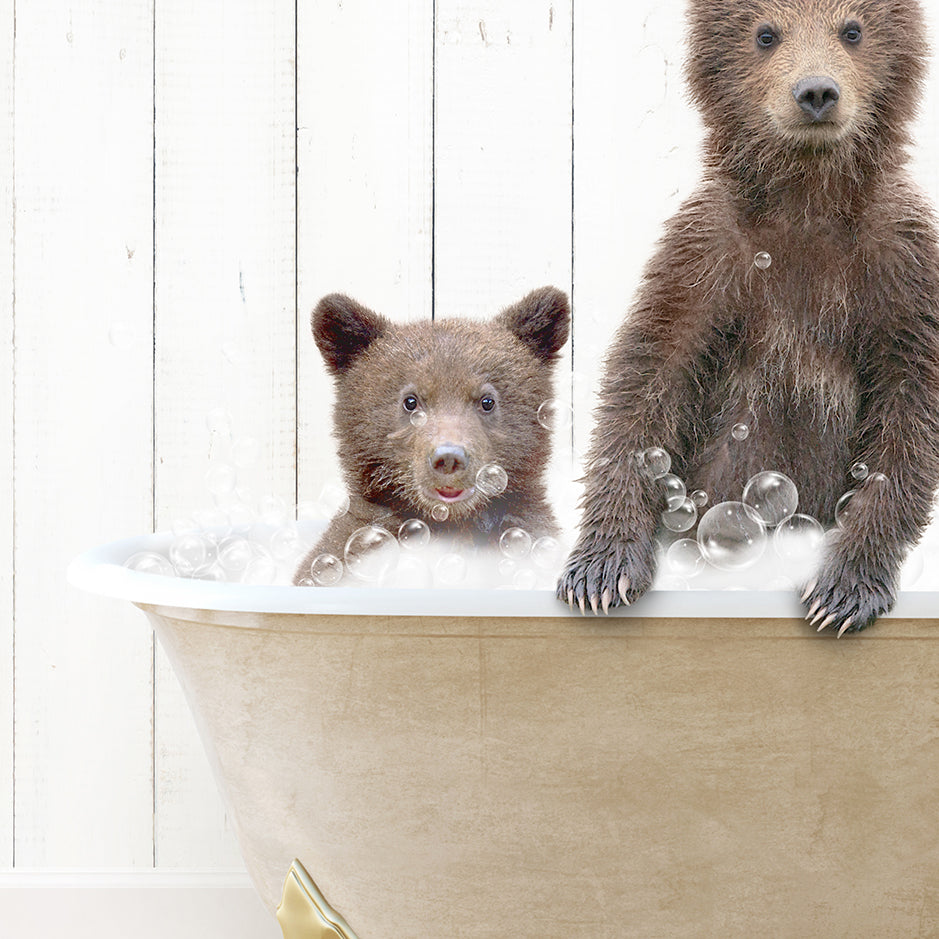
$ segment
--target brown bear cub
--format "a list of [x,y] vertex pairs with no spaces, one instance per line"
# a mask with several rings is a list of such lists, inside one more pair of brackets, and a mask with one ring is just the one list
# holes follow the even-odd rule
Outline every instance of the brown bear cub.
[[[793,479],[800,494],[799,510],[831,525],[838,499],[846,490],[857,489],[843,523],[827,537],[822,558],[802,597],[813,623],[839,631],[861,630],[894,604],[901,562],[928,522],[939,475],[939,254],[932,213],[905,174],[907,127],[917,106],[927,47],[923,14],[914,0],[691,0],[688,78],[707,130],[704,181],[668,224],[631,310],[609,350],[588,466],[581,532],[557,586],[559,598],[594,610],[636,601],[653,583],[655,533],[664,498],[641,471],[636,454],[655,444],[672,455],[672,471],[716,502],[739,499],[745,481],[760,470],[777,470]],[[871,475],[860,486],[848,475],[853,464],[866,463]],[[738,422],[751,429],[745,442],[732,436]]]
[[535,291],[488,322],[453,319],[395,324],[341,294],[322,298],[312,314],[314,339],[336,384],[334,428],[350,503],[348,511],[334,519],[297,570],[294,583],[307,582],[313,560],[324,553],[342,559],[349,537],[359,529],[377,525],[395,537],[404,521],[421,520],[431,532],[474,545],[496,544],[506,527],[521,527],[534,538],[557,533],[555,518],[547,502],[543,477],[549,460],[550,432],[538,419],[539,406],[552,398],[551,368],[569,334],[570,312],[566,294],[549,286]]

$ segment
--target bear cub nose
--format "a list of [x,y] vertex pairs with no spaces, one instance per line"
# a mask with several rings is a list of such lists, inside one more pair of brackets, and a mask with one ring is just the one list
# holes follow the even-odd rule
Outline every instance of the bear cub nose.
[[840,88],[834,80],[828,77],[816,77],[804,78],[796,84],[792,92],[801,109],[811,116],[814,121],[821,121],[831,110],[840,98]]
[[451,475],[465,469],[467,464],[465,450],[460,446],[450,443],[446,443],[436,448],[429,456],[430,465],[433,471],[442,475]]

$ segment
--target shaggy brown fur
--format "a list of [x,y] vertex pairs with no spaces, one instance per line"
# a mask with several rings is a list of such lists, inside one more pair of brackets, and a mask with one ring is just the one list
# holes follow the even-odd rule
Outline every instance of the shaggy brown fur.
[[[556,522],[545,498],[543,477],[549,457],[550,433],[537,421],[538,406],[552,397],[551,372],[559,350],[568,338],[570,315],[568,301],[563,292],[547,287],[534,291],[488,323],[457,319],[394,324],[342,295],[330,295],[321,300],[312,316],[313,335],[336,384],[334,426],[350,501],[349,512],[334,519],[323,536],[298,569],[294,582],[308,578],[311,561],[324,552],[342,558],[347,539],[358,528],[376,523],[395,535],[405,519],[420,518],[435,532],[480,543],[496,543],[504,527],[523,526],[533,537],[556,533]],[[503,467],[509,484],[502,494],[487,495],[475,485],[478,469],[491,462]],[[448,509],[447,521],[436,521],[432,513],[442,505]],[[411,416],[422,411],[427,421],[414,423]]]
[[[629,316],[614,340],[606,367],[588,471],[581,534],[559,582],[559,598],[595,609],[637,600],[651,584],[654,571],[653,537],[662,507],[661,496],[639,470],[634,454],[654,444],[673,454],[673,472],[710,494],[711,504],[740,497],[743,485],[753,473],[770,468],[791,476],[800,491],[800,509],[829,525],[841,493],[858,487],[846,525],[827,544],[821,567],[803,595],[810,619],[840,631],[862,629],[893,605],[901,561],[927,524],[939,475],[939,249],[930,210],[904,174],[906,129],[918,101],[926,48],[922,12],[913,0],[691,0],[689,80],[707,127],[705,180],[670,222]],[[848,474],[855,460],[867,463],[873,476],[859,488]],[[745,443],[730,438],[737,421],[751,426]],[[773,264],[765,270],[754,267],[754,256],[769,251]]]

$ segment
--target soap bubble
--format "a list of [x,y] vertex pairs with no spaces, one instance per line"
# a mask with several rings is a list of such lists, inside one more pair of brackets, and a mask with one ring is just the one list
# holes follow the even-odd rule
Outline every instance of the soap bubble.
[[841,496],[836,505],[834,514],[836,525],[840,528],[844,527],[851,514],[850,503],[857,490],[849,490]]
[[530,554],[532,546],[532,540],[530,534],[522,528],[512,527],[505,530],[499,538],[499,547],[504,556],[513,560],[521,560]]
[[639,465],[646,473],[654,478],[669,473],[671,466],[671,458],[667,451],[660,447],[652,447],[642,451],[639,455]]
[[751,477],[743,490],[742,501],[756,512],[766,526],[773,527],[794,513],[798,504],[798,494],[796,485],[790,478],[781,473],[773,471],[763,471]]
[[439,558],[434,567],[434,582],[442,586],[451,587],[459,585],[466,579],[468,568],[467,560],[461,555],[456,553],[448,553]]
[[851,468],[850,473],[853,478],[859,481],[866,479],[869,474],[868,466],[862,462],[856,462]]
[[772,257],[767,251],[760,251],[755,255],[753,263],[759,270],[766,270],[772,265]]
[[677,476],[670,473],[666,473],[655,478],[655,485],[664,493],[666,504],[669,510],[673,510],[679,508],[686,498],[686,488],[684,482]]
[[415,427],[422,427],[427,424],[428,418],[427,413],[421,410],[415,410],[410,416],[410,423]]
[[448,506],[442,503],[435,504],[431,511],[431,515],[434,520],[440,522],[444,522],[448,520],[450,512]]
[[746,424],[741,422],[734,425],[732,429],[732,438],[738,441],[743,441],[749,436],[750,430],[749,426]]
[[691,499],[685,497],[676,508],[664,511],[661,515],[662,524],[669,530],[675,532],[684,532],[690,530],[694,525],[697,519],[697,510]]
[[704,489],[698,489],[691,493],[690,498],[697,508],[702,508],[709,502],[709,495]]
[[254,556],[254,550],[251,544],[247,539],[240,537],[231,537],[220,542],[218,549],[218,561],[222,568],[231,575],[239,577],[243,573]]
[[223,408],[219,407],[211,410],[206,416],[206,425],[210,433],[225,436],[230,435],[232,427],[232,418],[230,413]]
[[666,563],[670,570],[677,574],[687,577],[693,576],[701,571],[706,564],[697,541],[691,538],[684,538],[676,541],[666,550]]
[[482,466],[476,474],[476,487],[481,494],[488,496],[493,496],[504,492],[508,484],[508,475],[504,468],[495,463],[489,463]]
[[391,568],[397,559],[399,548],[396,538],[384,529],[373,525],[360,528],[353,532],[345,544],[344,555],[346,568],[350,574],[361,580],[375,583],[380,581]]
[[174,576],[176,572],[173,565],[168,558],[156,552],[150,551],[142,551],[134,554],[124,562],[124,566],[136,572],[165,576]]
[[210,467],[206,474],[206,485],[210,494],[217,497],[225,496],[235,491],[237,480],[236,470],[228,464],[220,464]]
[[265,554],[261,554],[252,558],[245,570],[243,577],[243,582],[252,585],[270,585],[275,583],[278,573],[278,569],[274,560]]
[[525,567],[516,571],[512,579],[512,586],[519,590],[530,590],[535,588],[537,583],[537,574],[531,568]]
[[546,429],[554,431],[562,431],[570,428],[573,418],[571,407],[562,401],[555,399],[543,401],[537,412],[537,419],[539,424]]
[[412,518],[404,521],[398,529],[398,541],[401,546],[409,550],[417,550],[427,545],[432,535],[427,524],[419,519]]
[[888,477],[884,474],[879,472],[875,472],[870,474],[866,481],[868,486],[878,485],[879,486],[888,483]]
[[270,542],[271,553],[277,560],[288,561],[298,557],[303,549],[303,544],[295,525],[289,524],[279,528],[271,535]]
[[534,541],[531,548],[531,557],[534,564],[540,568],[548,570],[553,570],[561,559],[562,548],[558,540],[551,536],[541,536]]
[[350,501],[346,488],[337,482],[326,482],[322,488],[318,499],[319,513],[322,517],[333,519],[344,515],[349,511]]
[[716,568],[727,571],[741,570],[754,564],[763,554],[766,544],[766,532],[762,520],[750,507],[741,502],[729,501],[714,506],[705,513],[698,524],[697,541],[706,560]]
[[170,546],[169,557],[177,573],[182,576],[189,576],[195,571],[209,563],[210,555],[208,542],[199,533],[189,532],[180,535],[174,539]]
[[803,561],[807,555],[811,555],[820,545],[824,537],[824,527],[813,517],[802,514],[793,514],[779,523],[773,535],[773,543],[777,556],[788,561]]
[[310,564],[310,574],[312,582],[318,586],[333,586],[341,580],[343,573],[343,564],[337,557],[329,553],[324,553],[316,556]]

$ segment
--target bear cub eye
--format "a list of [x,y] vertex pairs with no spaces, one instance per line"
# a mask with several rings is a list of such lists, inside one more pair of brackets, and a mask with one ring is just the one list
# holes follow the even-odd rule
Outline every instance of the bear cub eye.
[[486,412],[491,412],[494,408],[496,403],[494,397],[490,394],[484,394],[479,401],[479,405],[482,410]]
[[849,21],[844,27],[841,33],[842,40],[850,44],[856,44],[860,42],[862,35],[861,25],[853,21]]
[[403,400],[403,406],[406,411],[413,412],[417,410],[419,403],[417,397],[413,394],[407,394]]
[[773,46],[778,40],[778,36],[774,29],[766,24],[758,28],[756,35],[756,42],[759,47],[763,49],[767,49]]

